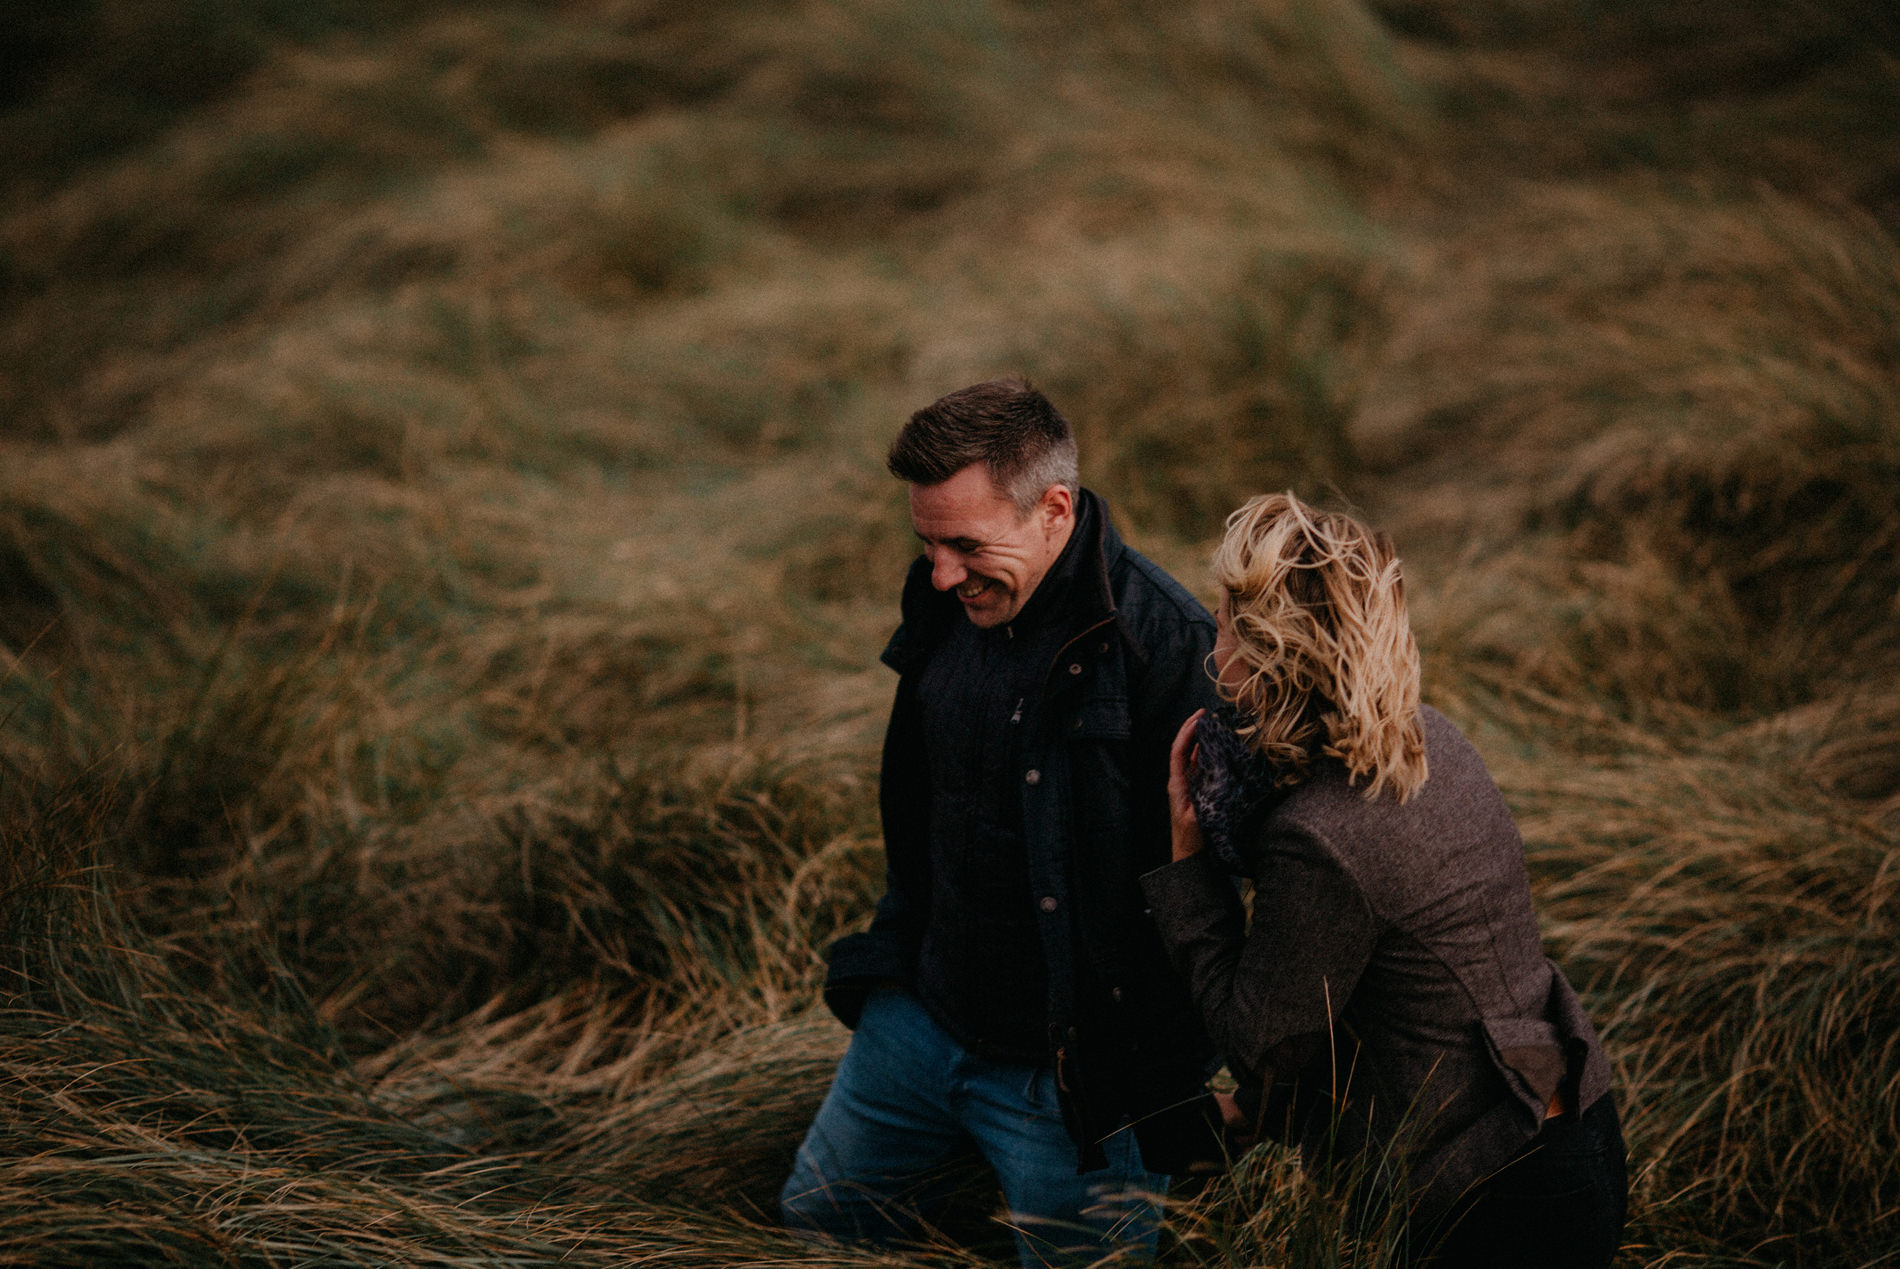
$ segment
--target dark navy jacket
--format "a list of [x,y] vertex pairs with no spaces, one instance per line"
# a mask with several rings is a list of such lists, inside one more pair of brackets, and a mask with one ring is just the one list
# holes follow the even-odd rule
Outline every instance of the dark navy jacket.
[[[1182,586],[1119,539],[1099,498],[1084,489],[1097,531],[1085,542],[1065,611],[1052,617],[1064,630],[1039,694],[1026,703],[1020,782],[1024,829],[1049,981],[1049,1052],[1082,1171],[1102,1166],[1099,1142],[1132,1118],[1147,1168],[1177,1173],[1212,1150],[1213,1104],[1203,1090],[1213,1053],[1185,984],[1173,970],[1146,908],[1139,877],[1170,860],[1166,755],[1180,723],[1195,710],[1218,702],[1203,665],[1216,634],[1211,616]],[[913,983],[930,890],[928,828],[929,793],[916,688],[917,673],[962,615],[956,596],[933,589],[927,560],[912,566],[902,597],[902,623],[881,658],[901,675],[883,749],[880,797],[887,858],[887,887],[870,928],[833,945],[825,997],[841,1021],[854,1027],[870,987]]]

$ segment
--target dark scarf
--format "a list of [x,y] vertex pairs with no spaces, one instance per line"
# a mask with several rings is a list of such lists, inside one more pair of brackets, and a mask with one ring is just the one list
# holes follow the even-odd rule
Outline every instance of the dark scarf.
[[1257,833],[1262,819],[1280,794],[1274,787],[1273,770],[1267,760],[1252,751],[1234,729],[1238,717],[1229,705],[1201,716],[1196,729],[1197,752],[1190,779],[1190,792],[1204,841],[1229,874],[1252,875],[1245,848]]

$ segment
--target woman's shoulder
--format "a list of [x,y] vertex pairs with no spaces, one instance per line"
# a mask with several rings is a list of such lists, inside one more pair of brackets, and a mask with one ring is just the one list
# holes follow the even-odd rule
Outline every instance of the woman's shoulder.
[[1284,795],[1265,819],[1265,839],[1300,843],[1297,849],[1318,850],[1336,860],[1359,877],[1434,866],[1454,857],[1495,845],[1521,851],[1521,843],[1504,800],[1475,747],[1449,719],[1428,705],[1420,710],[1426,739],[1427,779],[1403,804],[1387,790],[1368,800],[1363,779],[1354,784],[1341,761],[1330,759],[1314,764],[1310,777]]
[[1435,796],[1440,798],[1480,794],[1487,798],[1500,797],[1494,780],[1476,747],[1458,727],[1433,707],[1425,704],[1419,711],[1425,737],[1428,777],[1418,793],[1423,797],[1436,779],[1440,782]]

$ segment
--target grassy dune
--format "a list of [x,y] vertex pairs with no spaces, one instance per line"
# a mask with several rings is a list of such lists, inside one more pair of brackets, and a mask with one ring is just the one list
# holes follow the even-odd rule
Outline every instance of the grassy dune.
[[[1627,1265],[1867,1266],[1900,1258],[1900,76],[1900,30],[1882,5],[1606,0],[1196,0],[1192,3],[596,0],[509,4],[11,2],[0,66],[0,668],[0,1260],[41,1264],[885,1264],[897,1259],[801,1244],[772,1227],[774,1192],[845,1037],[815,1004],[825,943],[865,919],[880,883],[874,756],[891,681],[874,663],[912,545],[881,449],[909,409],[979,377],[1026,371],[1077,421],[1087,481],[1110,497],[1131,539],[1199,589],[1221,516],[1246,494],[1281,487],[1358,507],[1396,533],[1408,561],[1432,699],[1472,732],[1521,818],[1548,943],[1586,995],[1619,1073],[1635,1185]],[[1353,1229],[1266,1148],[1174,1212],[1166,1260],[1180,1266],[1384,1264],[1389,1232]],[[982,1264],[999,1249],[979,1193],[957,1240],[905,1263]]]

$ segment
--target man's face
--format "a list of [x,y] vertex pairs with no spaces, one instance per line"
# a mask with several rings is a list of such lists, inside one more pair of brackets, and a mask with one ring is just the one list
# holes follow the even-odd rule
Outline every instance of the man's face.
[[1014,620],[1061,552],[1074,525],[1073,494],[1063,486],[1052,486],[1026,516],[1018,516],[1014,503],[995,488],[986,463],[971,464],[937,485],[911,485],[909,494],[913,525],[931,565],[933,587],[956,594],[971,622],[988,629]]

